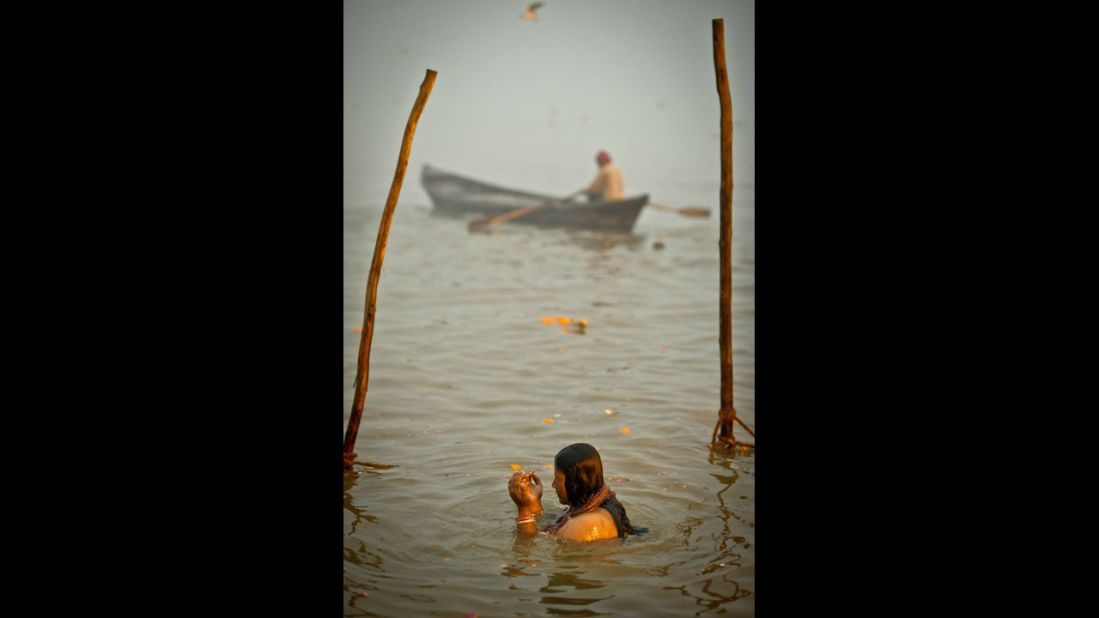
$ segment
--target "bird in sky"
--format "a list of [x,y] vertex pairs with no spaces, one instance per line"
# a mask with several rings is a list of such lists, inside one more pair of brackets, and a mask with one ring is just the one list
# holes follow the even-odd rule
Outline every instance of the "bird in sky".
[[521,18],[527,21],[537,21],[536,11],[545,4],[542,2],[535,2],[531,3],[521,15]]

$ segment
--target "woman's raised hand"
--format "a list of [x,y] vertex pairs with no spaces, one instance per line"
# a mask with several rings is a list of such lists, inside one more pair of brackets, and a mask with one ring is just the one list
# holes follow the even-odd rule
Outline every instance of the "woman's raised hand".
[[543,491],[542,484],[536,473],[532,472],[516,472],[509,481],[508,486],[510,496],[520,510],[527,510],[533,512],[538,512],[542,510],[541,503],[541,498]]

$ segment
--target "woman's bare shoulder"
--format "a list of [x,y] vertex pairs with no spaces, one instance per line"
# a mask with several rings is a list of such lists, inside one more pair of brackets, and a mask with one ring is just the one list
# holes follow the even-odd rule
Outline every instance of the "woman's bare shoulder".
[[572,518],[557,532],[557,536],[574,540],[587,541],[610,538],[617,538],[618,532],[613,519],[609,512],[602,508],[596,508],[589,512],[578,515]]

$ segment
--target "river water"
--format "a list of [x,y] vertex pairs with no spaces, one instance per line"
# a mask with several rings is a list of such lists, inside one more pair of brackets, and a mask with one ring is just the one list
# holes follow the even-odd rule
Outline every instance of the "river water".
[[[344,590],[346,616],[620,616],[755,615],[755,457],[716,455],[707,448],[720,405],[718,187],[716,180],[667,189],[685,201],[670,206],[701,205],[714,211],[709,219],[687,218],[646,208],[630,236],[548,230],[505,222],[486,234],[471,234],[462,220],[433,216],[428,202],[400,202],[391,230],[379,289],[369,388],[356,450],[362,460],[398,466],[388,470],[347,472],[344,484]],[[517,540],[507,482],[515,465],[537,470],[545,483],[544,505],[551,514],[561,510],[551,487],[553,454],[573,442],[589,442],[601,451],[605,475],[634,523],[650,532],[625,539],[581,544],[542,535],[530,541]],[[734,194],[733,284],[734,402],[740,416],[754,428],[754,189],[738,186]],[[383,204],[347,204],[344,216],[345,424],[350,412],[366,283]],[[544,316],[589,320],[585,333],[541,321]],[[405,184],[419,182],[411,169]],[[738,427],[737,438],[752,440]]]

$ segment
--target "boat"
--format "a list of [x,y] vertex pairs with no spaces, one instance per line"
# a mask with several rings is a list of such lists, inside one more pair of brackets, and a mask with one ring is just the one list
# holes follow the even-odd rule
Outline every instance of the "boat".
[[643,207],[647,204],[649,196],[645,194],[608,202],[562,202],[555,196],[506,188],[446,172],[425,164],[420,180],[432,201],[436,214],[460,217],[472,214],[490,217],[541,204],[545,205],[510,222],[545,227],[589,230],[607,232],[630,233]]

